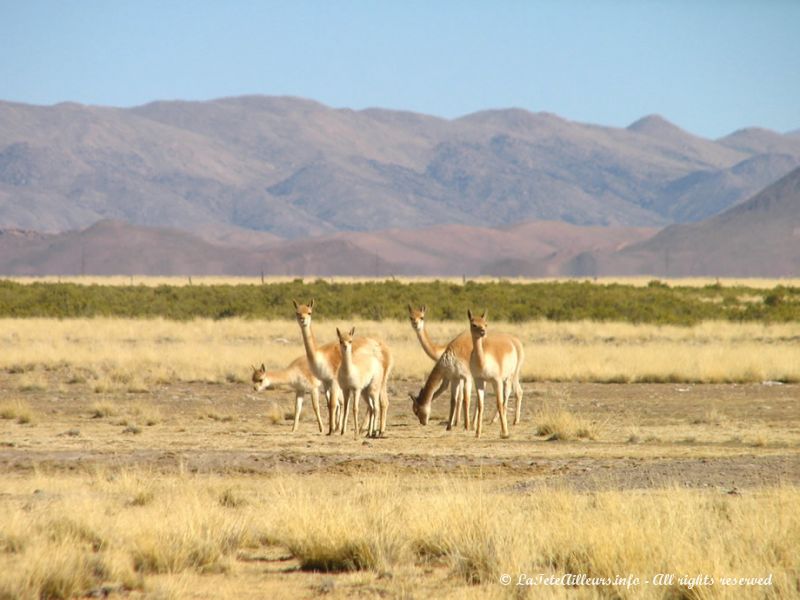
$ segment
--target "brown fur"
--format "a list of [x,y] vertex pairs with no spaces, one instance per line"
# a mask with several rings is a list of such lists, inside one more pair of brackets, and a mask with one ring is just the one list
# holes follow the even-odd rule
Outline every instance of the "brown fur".
[[487,310],[479,317],[468,311],[470,326],[470,334],[473,347],[469,364],[478,395],[478,404],[475,419],[476,436],[481,437],[484,402],[485,384],[488,380],[493,384],[497,398],[497,411],[500,418],[502,437],[509,437],[506,411],[508,397],[513,388],[516,398],[516,407],[515,424],[519,422],[521,410],[522,390],[519,380],[519,375],[524,359],[524,351],[521,343],[516,337],[506,334],[488,335]]

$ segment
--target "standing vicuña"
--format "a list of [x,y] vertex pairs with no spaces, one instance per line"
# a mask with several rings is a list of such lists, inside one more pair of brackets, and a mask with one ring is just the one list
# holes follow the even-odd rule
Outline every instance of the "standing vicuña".
[[297,430],[305,393],[310,393],[312,400],[312,404],[320,432],[324,431],[319,406],[319,389],[322,383],[312,374],[305,356],[301,356],[291,362],[285,369],[281,369],[268,371],[263,363],[260,368],[253,367],[252,381],[256,392],[279,385],[286,385],[295,392],[295,408],[292,432]]
[[[336,328],[342,359],[338,373],[338,382],[344,394],[344,416],[342,424],[342,435],[346,431],[349,412],[352,404],[354,425],[354,436],[358,436],[359,430],[358,409],[360,397],[364,396],[368,406],[368,436],[384,435],[388,410],[388,399],[387,380],[393,366],[393,360],[388,348],[382,342],[368,338],[360,338],[366,342],[356,348],[353,328],[345,333]],[[380,405],[380,427],[376,429],[376,415]]]
[[320,380],[328,396],[329,426],[328,436],[332,434],[339,426],[339,413],[337,409],[337,402],[340,395],[340,390],[337,378],[337,374],[341,363],[341,353],[337,343],[330,343],[323,346],[317,346],[311,326],[314,299],[307,304],[300,304],[293,300],[296,313],[296,318],[300,327],[305,349],[308,366],[315,377]]
[[524,359],[524,353],[521,342],[515,337],[507,334],[497,334],[487,337],[487,329],[486,310],[479,318],[468,311],[473,348],[470,358],[470,368],[476,387],[478,398],[478,404],[475,417],[476,437],[481,436],[486,381],[492,381],[497,399],[497,409],[500,416],[501,428],[501,437],[509,436],[506,411],[508,397],[503,386],[512,385],[516,398],[516,407],[515,424],[519,422],[522,398],[522,388],[519,382],[519,375]]

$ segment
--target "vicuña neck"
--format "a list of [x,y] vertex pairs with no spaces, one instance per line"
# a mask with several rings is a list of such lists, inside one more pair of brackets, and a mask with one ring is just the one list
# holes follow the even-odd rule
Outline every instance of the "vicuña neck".
[[350,372],[352,369],[352,346],[350,345],[341,350],[342,357],[342,361],[341,365],[345,372]]
[[313,364],[316,360],[317,348],[310,322],[307,327],[301,325],[301,331],[308,361]]
[[477,366],[482,370],[485,366],[485,355],[483,343],[484,337],[482,336],[477,336],[473,335],[473,350],[476,356]]
[[437,361],[447,346],[440,346],[432,342],[428,336],[426,328],[424,326],[416,331],[418,339],[423,349],[430,358]]
[[426,381],[420,396],[419,403],[424,406],[428,405],[432,402],[433,394],[439,387],[444,379],[445,371],[444,367],[438,361],[437,363]]

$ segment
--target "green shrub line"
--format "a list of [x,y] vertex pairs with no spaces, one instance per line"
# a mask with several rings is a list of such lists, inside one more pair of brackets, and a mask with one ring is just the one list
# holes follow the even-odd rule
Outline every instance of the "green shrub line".
[[488,307],[490,319],[514,322],[537,320],[569,321],[588,320],[659,324],[692,325],[705,320],[764,322],[783,322],[800,320],[800,288],[781,286],[769,289],[712,285],[701,287],[670,286],[655,280],[645,287],[617,284],[599,284],[588,281],[549,282],[520,284],[501,281],[457,284],[442,281],[406,282],[391,280],[336,284],[323,279],[254,285],[132,286],[89,285],[70,283],[41,283],[25,284],[0,279],[0,317],[30,318],[35,317],[64,318],[94,317],[163,318],[173,320],[241,318],[270,320],[293,317],[291,299],[301,301],[316,300],[315,319],[407,319],[407,303],[427,304],[430,318],[441,320],[464,320],[467,308],[479,310]]

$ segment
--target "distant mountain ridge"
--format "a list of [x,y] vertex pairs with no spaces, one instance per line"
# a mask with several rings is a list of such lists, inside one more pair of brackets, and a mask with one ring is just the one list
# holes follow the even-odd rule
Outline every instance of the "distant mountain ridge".
[[720,214],[698,223],[671,225],[649,239],[629,245],[613,253],[603,251],[579,255],[564,269],[576,275],[639,274],[644,273],[668,277],[701,276],[772,277],[795,277],[800,275],[800,167],[745,201]]
[[287,97],[248,96],[201,102],[157,102],[129,109],[63,104],[43,107],[0,101],[0,227],[57,232],[81,229],[103,219],[116,219],[143,226],[181,229],[213,243],[239,245],[334,234],[344,231],[410,230],[450,225],[493,228],[540,220],[595,226],[649,227],[703,219],[736,204],[800,164],[800,136],[747,128],[715,141],[695,136],[657,116],[647,116],[624,129],[577,123],[549,114],[516,109],[483,111],[452,120],[401,111],[332,109],[314,101]]

